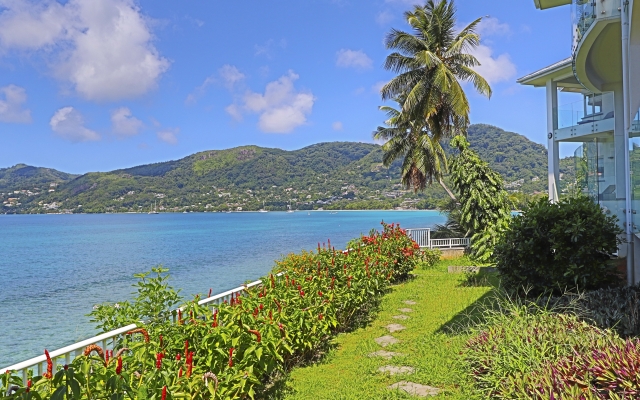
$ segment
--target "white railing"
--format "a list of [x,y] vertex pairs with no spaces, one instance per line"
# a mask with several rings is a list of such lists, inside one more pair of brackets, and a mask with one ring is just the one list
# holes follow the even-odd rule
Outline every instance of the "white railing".
[[420,247],[425,248],[465,248],[470,246],[470,238],[453,238],[435,239],[431,239],[431,235],[430,228],[417,228],[415,229],[407,229],[406,231],[408,236],[417,243]]
[[[50,352],[50,356],[53,364],[53,373],[57,372],[57,364],[64,359],[64,364],[70,364],[73,359],[82,354],[86,347],[93,344],[97,344],[105,350],[110,346],[113,348],[122,337],[129,331],[139,327],[135,323],[127,326],[110,331],[82,341]],[[21,375],[24,383],[28,378],[28,371],[33,370],[34,376],[39,375],[46,371],[46,357],[43,353],[43,355],[0,369],[0,374],[10,373]],[[199,305],[219,305],[226,301],[230,304],[232,296],[245,291],[248,289],[262,284],[261,279],[247,284],[213,296],[203,299],[198,302]],[[176,318],[176,313],[174,311],[172,319],[175,323]],[[275,275],[278,276],[283,275],[280,273]]]
[[430,248],[465,248],[470,246],[470,238],[448,238],[444,239],[431,239]]

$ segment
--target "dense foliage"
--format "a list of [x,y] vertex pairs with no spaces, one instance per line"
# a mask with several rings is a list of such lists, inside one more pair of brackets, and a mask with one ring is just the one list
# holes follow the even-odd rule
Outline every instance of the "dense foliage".
[[562,199],[558,204],[553,204],[544,199],[531,203],[522,214],[514,217],[501,241],[497,245],[494,252],[495,262],[505,287],[517,291],[527,290],[532,294],[547,292],[561,293],[573,289],[586,290],[604,287],[616,283],[618,278],[610,261],[613,253],[617,251],[619,242],[618,235],[621,231],[616,222],[618,218],[604,214],[599,205],[584,197]]
[[[0,387],[0,398],[9,394],[9,398],[95,399],[99,398],[122,399],[224,399],[253,398],[267,388],[272,379],[302,361],[314,359],[332,336],[353,326],[372,312],[391,283],[404,278],[413,270],[418,259],[419,247],[397,226],[384,225],[384,229],[351,242],[347,252],[337,251],[329,245],[318,246],[318,251],[288,256],[278,263],[272,274],[264,278],[261,286],[248,289],[243,296],[233,298],[230,304],[225,303],[212,311],[208,306],[198,304],[197,298],[183,306],[174,319],[160,318],[167,309],[149,303],[152,298],[164,305],[173,303],[175,297],[167,286],[160,268],[154,272],[160,276],[145,276],[138,288],[139,298],[125,309],[112,307],[116,312],[107,312],[108,305],[102,305],[92,315],[105,330],[116,322],[136,322],[143,318],[156,321],[130,332],[114,349],[104,349],[91,345],[69,365],[53,371],[50,366],[47,372],[24,383],[17,377],[3,376]],[[139,316],[130,310],[139,310]]]
[[479,390],[488,398],[515,399],[636,399],[640,394],[640,341],[636,339],[623,340],[613,332],[597,328],[566,314],[557,314],[528,305],[512,305],[498,312],[486,313],[487,324],[478,330],[468,343],[464,355]]
[[22,190],[32,190],[37,189],[41,191],[47,192],[51,184],[60,184],[68,182],[78,177],[78,175],[70,174],[47,168],[35,167],[22,164],[18,164],[9,168],[0,168],[0,192]]
[[487,162],[483,161],[476,152],[469,148],[469,142],[462,136],[457,136],[450,143],[459,150],[459,154],[451,160],[451,179],[453,187],[458,194],[459,225],[472,234],[471,250],[474,257],[480,261],[486,262],[491,258],[495,246],[507,228],[511,219],[512,205],[504,188],[503,181],[500,175],[491,169]]

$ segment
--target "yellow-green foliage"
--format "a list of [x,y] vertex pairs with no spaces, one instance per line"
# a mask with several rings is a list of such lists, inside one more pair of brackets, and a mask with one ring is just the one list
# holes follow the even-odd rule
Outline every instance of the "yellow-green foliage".
[[201,175],[217,170],[226,168],[232,165],[248,161],[259,155],[262,151],[262,149],[256,146],[245,146],[221,151],[211,151],[199,153],[193,156],[198,160],[194,162],[193,169],[196,174]]

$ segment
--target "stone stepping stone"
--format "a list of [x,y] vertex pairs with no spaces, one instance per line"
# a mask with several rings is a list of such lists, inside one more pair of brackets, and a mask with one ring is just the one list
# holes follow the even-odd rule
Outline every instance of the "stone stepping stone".
[[406,320],[410,319],[410,317],[406,315],[395,315],[397,316],[393,316],[392,318],[400,320]]
[[378,369],[378,372],[385,373],[387,373],[391,375],[406,374],[412,374],[415,372],[415,368],[406,366],[394,366],[386,365],[388,366],[383,366]]
[[392,333],[406,329],[406,327],[400,324],[397,324],[393,323],[395,324],[390,324],[385,327],[385,328],[389,330],[390,333]]
[[393,359],[391,358],[401,356],[404,354],[400,353],[393,352],[382,350],[380,350],[375,352],[368,355],[370,357],[380,357],[384,358],[388,360]]
[[418,304],[414,301],[410,300],[407,300],[403,302],[405,304],[410,305],[414,305]]
[[401,308],[397,310],[404,313],[409,313],[414,311],[413,309],[409,308]]
[[422,397],[435,396],[439,394],[441,390],[437,388],[433,387],[405,381],[401,381],[391,385],[387,388],[394,390],[401,390],[413,396]]
[[376,343],[383,347],[387,347],[387,346],[399,343],[400,341],[394,337],[389,335],[384,336],[379,338],[376,338],[375,341]]

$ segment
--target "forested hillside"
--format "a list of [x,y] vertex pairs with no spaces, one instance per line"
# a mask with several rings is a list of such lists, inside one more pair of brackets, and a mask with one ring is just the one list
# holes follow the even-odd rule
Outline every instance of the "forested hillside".
[[[382,164],[382,151],[379,145],[365,143],[335,142],[317,144],[294,151],[247,146],[224,150],[203,151],[179,160],[146,165],[103,173],[89,173],[78,177],[47,169],[23,166],[0,170],[0,179],[11,170],[12,181],[0,190],[5,212],[145,212],[155,205],[159,211],[203,211],[256,210],[317,209],[424,208],[435,208],[446,196],[440,185],[434,185],[417,194],[401,189],[399,162],[386,169]],[[532,193],[546,190],[546,151],[543,146],[532,142],[522,136],[487,125],[472,125],[469,131],[469,139],[473,148],[499,172],[503,175],[511,190]],[[56,187],[34,195],[33,188],[48,186],[56,182]],[[15,172],[25,170],[41,172],[33,175]]]

